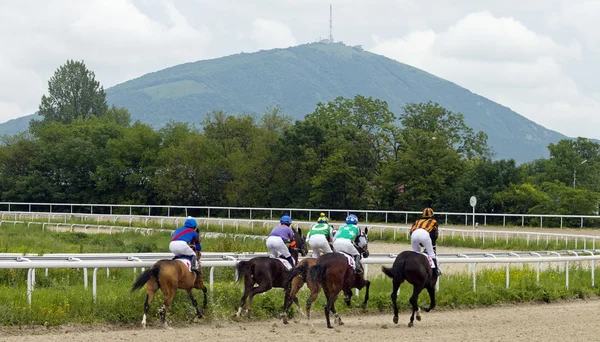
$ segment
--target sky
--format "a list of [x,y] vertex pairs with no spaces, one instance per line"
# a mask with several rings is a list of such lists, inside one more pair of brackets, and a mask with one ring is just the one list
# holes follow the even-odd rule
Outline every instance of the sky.
[[263,49],[280,48],[317,41],[329,35],[329,4],[333,5],[333,39],[349,45],[362,45],[364,49],[416,67],[457,84],[503,105],[547,128],[574,137],[600,138],[600,55],[600,1],[596,0],[414,0],[218,0],[0,0],[0,123],[36,112],[43,94],[47,93],[47,82],[57,68],[69,59],[83,60],[105,88],[173,65]]

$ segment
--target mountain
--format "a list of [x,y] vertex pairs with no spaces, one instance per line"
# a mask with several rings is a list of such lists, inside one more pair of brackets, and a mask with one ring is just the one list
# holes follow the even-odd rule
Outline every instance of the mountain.
[[[383,56],[364,51],[359,47],[352,47],[341,44],[312,43],[288,48],[238,54],[215,59],[183,64],[148,74],[107,89],[107,101],[111,104],[128,108],[134,121],[138,119],[157,128],[161,127],[171,120],[200,124],[206,113],[215,110],[223,110],[229,113],[262,113],[270,106],[279,105],[285,113],[296,119],[303,119],[306,114],[314,111],[317,101],[326,102],[339,96],[350,97],[359,94],[387,101],[391,111],[399,114],[406,103],[433,101],[450,110],[464,113],[465,123],[477,131],[485,131],[489,136],[488,142],[494,153],[494,159],[514,159],[519,163],[548,156],[547,145],[568,137],[547,129],[523,117],[510,109],[448,81]],[[13,134],[27,128],[30,116],[9,121],[0,126],[0,134]]]

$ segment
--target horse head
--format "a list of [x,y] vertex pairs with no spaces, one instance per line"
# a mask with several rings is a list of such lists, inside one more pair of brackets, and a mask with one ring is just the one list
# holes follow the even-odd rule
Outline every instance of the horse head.
[[294,246],[290,245],[290,252],[295,251],[293,252],[299,253],[303,256],[306,256],[308,253],[308,249],[304,236],[303,236],[301,228],[294,229],[293,227],[294,235],[294,243],[293,245]]
[[355,246],[360,254],[365,258],[369,257],[368,242],[368,227],[366,227],[364,231],[361,231],[359,235],[355,238],[354,243]]

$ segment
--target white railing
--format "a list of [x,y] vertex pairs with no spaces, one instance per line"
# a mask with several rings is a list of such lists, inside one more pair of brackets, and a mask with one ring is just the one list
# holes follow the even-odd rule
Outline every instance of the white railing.
[[[32,260],[24,257],[14,261],[0,261],[0,269],[28,269],[27,294],[29,304],[31,304],[35,281],[35,269],[64,268],[76,268],[84,270],[84,286],[87,290],[87,268],[93,269],[92,282],[92,296],[95,304],[97,292],[97,273],[99,268],[140,268],[151,267],[155,261],[132,258],[128,260],[83,260],[79,258],[72,258],[68,260]],[[473,291],[477,290],[477,264],[506,264],[506,287],[509,288],[510,278],[510,264],[537,263],[537,279],[539,283],[539,275],[542,263],[559,263],[564,264],[565,276],[565,288],[569,288],[569,264],[573,262],[590,262],[591,274],[591,286],[595,286],[595,261],[600,259],[600,255],[596,255],[592,252],[586,252],[589,256],[569,256],[543,257],[539,254],[531,257],[522,257],[518,255],[514,257],[479,257],[471,258],[467,256],[462,258],[453,258],[439,257],[439,264],[468,264],[473,281]],[[210,260],[202,261],[202,268],[209,268],[209,285],[212,292],[214,281],[214,268],[219,267],[234,267],[239,261],[232,257],[231,260]],[[365,266],[365,274],[368,274],[368,268],[370,264],[383,265],[391,265],[395,259],[394,254],[387,257],[376,257],[368,258],[361,260]],[[443,276],[438,283],[438,287],[443,280]]]
[[[115,209],[125,209],[131,216],[134,210],[140,210],[147,211],[147,216],[151,216],[160,211],[166,210],[169,217],[174,210],[178,215],[202,216],[205,212],[207,217],[211,217],[211,210],[214,217],[215,212],[227,212],[227,218],[231,218],[232,212],[245,215],[250,219],[257,213],[268,213],[271,220],[275,211],[275,218],[284,213],[289,213],[293,218],[294,214],[307,216],[308,221],[312,221],[313,215],[325,211],[330,217],[332,212],[346,215],[350,213],[359,214],[362,222],[369,222],[369,214],[374,215],[384,216],[384,223],[401,223],[402,216],[406,225],[409,221],[409,216],[415,218],[422,213],[418,211],[367,210],[355,209],[298,208],[276,208],[242,207],[192,206],[162,205],[91,204],[53,203],[5,202],[0,202],[0,209],[8,211],[27,209],[31,213],[32,207],[47,208],[50,213],[64,212],[73,213],[79,213],[88,212],[92,214],[99,211],[107,211],[111,215]],[[448,225],[448,217],[463,218],[466,226],[474,225],[477,218],[483,218],[482,225],[487,225],[488,218],[502,217],[502,224],[506,227],[506,218],[521,218],[521,226],[525,226],[525,218],[539,218],[541,228],[543,225],[543,219],[560,219],[560,227],[563,228],[563,219],[580,219],[579,227],[584,228],[584,219],[600,219],[600,215],[565,215],[482,213],[436,212],[438,218],[444,217],[443,221]]]
[[[164,223],[170,221],[175,225],[182,224],[186,218],[157,216],[152,217],[142,216],[114,215],[82,214],[55,214],[41,213],[5,212],[1,214],[0,226],[4,224],[40,224],[44,227],[51,226],[56,228],[65,227],[71,229],[77,228],[102,230],[119,231],[133,230],[139,232],[150,233],[154,230],[165,230],[172,233],[173,229],[163,229]],[[550,241],[554,241],[558,245],[562,240],[567,250],[571,241],[575,244],[574,248],[596,249],[596,240],[600,240],[600,235],[567,234],[538,232],[460,229],[440,227],[439,241],[443,241],[448,235],[452,238],[459,236],[464,240],[469,239],[480,239],[484,244],[486,238],[495,242],[503,239],[507,245],[510,239],[516,238],[525,240],[527,245],[533,245],[540,246],[540,241],[545,241],[547,246]],[[146,226],[160,222],[160,228],[145,228],[94,224],[48,223],[5,220],[4,217],[13,217],[19,219],[30,217],[34,219],[44,219],[43,215],[50,215],[47,220],[59,218],[65,222],[73,217],[81,217],[84,221],[89,220],[99,222],[104,218],[114,222],[126,221],[130,225],[140,219]],[[197,218],[200,227],[215,224],[221,227],[223,233],[226,226],[236,227],[236,233],[241,226],[247,226],[253,232],[255,227],[270,227],[276,224],[279,220],[261,220],[213,218]],[[393,232],[392,239],[396,240],[398,234],[404,234],[408,240],[410,226],[370,224],[368,226],[371,231],[370,236],[377,233],[381,239],[386,230]],[[315,222],[307,221],[294,221],[295,225],[302,228],[308,228]],[[591,240],[591,246],[587,245]]]

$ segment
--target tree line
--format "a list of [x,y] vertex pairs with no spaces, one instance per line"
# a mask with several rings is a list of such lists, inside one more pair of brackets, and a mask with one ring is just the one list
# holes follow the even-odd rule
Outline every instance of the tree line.
[[42,96],[39,112],[43,119],[31,122],[29,131],[13,136],[2,136],[0,148],[0,197],[2,201],[190,205],[415,210],[431,205],[437,211],[468,212],[470,195],[478,196],[478,212],[594,215],[598,210],[600,187],[600,145],[584,138],[562,140],[548,146],[550,157],[517,166],[514,160],[494,160],[484,132],[475,132],[465,124],[461,113],[454,113],[432,102],[407,104],[401,113],[392,113],[384,101],[358,95],[317,104],[315,111],[294,122],[277,107],[267,109],[263,115],[230,114],[219,110],[209,113],[201,127],[174,121],[159,130],[139,121],[132,123],[127,109],[107,106],[104,89],[83,62],[69,61],[58,69],[50,80],[48,96]]

